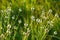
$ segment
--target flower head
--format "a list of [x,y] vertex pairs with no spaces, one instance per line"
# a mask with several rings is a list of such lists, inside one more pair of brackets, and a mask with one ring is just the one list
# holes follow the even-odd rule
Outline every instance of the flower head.
[[15,19],[15,16],[12,16],[12,19]]
[[15,31],[17,28],[15,25],[14,27]]
[[22,10],[23,9],[19,8],[19,12],[22,12]]
[[52,9],[49,9],[48,13],[51,13],[52,11]]
[[7,30],[6,33],[9,34],[11,33],[10,30]]
[[47,18],[46,16],[42,16],[42,17],[45,21]]
[[35,21],[35,17],[33,16],[31,16],[32,21]]
[[48,21],[47,23],[51,26],[53,26],[53,21]]
[[0,29],[3,29],[2,26]]
[[31,32],[30,31],[29,27],[28,29],[27,27],[27,33]]
[[7,29],[10,29],[11,27],[11,25],[9,23],[7,26]]
[[45,10],[42,10],[42,15],[46,14],[45,13]]
[[36,9],[33,7],[31,7],[31,11],[34,11]]
[[4,34],[1,34],[1,37],[4,37]]
[[39,23],[40,21],[39,17],[38,19],[37,17],[36,22]]
[[24,23],[24,26],[27,27],[28,25],[28,23]]
[[5,18],[10,18],[7,16],[5,16]]
[[48,27],[47,29],[46,27],[45,32],[49,32]]
[[27,35],[27,33],[25,32],[23,32],[23,35]]
[[59,16],[56,12],[55,17],[57,17],[58,19]]
[[1,10],[2,13],[5,11]]
[[18,20],[19,25],[21,23],[23,22],[20,20]]
[[54,35],[57,35],[57,31],[54,31]]

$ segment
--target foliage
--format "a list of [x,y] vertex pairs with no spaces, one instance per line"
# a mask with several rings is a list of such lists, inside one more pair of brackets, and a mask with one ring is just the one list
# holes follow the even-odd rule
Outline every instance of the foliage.
[[0,40],[60,40],[60,0],[0,0]]

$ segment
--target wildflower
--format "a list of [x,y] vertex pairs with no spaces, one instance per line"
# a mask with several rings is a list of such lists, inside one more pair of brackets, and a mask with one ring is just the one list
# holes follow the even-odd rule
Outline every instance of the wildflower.
[[47,23],[51,26],[53,26],[53,21],[48,21]]
[[19,25],[21,23],[23,22],[20,20],[18,20]]
[[29,36],[30,32],[27,32],[27,36]]
[[7,9],[3,10],[8,14],[9,14],[11,10],[10,6],[9,8],[8,6]]
[[15,16],[12,16],[12,19],[15,19]]
[[9,34],[11,33],[10,30],[7,30],[6,33]]
[[46,23],[51,24],[53,23],[53,21],[49,21]]
[[7,16],[5,16],[5,18],[10,18]]
[[49,24],[52,22],[50,21],[46,22]]
[[55,17],[57,17],[58,19],[59,16],[56,12]]
[[52,13],[52,9],[49,9],[48,13]]
[[37,17],[36,22],[39,23],[40,21],[39,17],[38,19]]
[[24,26],[27,27],[28,25],[28,23],[24,23]]
[[35,17],[33,16],[31,16],[32,21],[35,21]]
[[11,7],[12,5],[12,3],[10,2]]
[[46,27],[45,32],[49,32],[48,27],[47,29]]
[[53,22],[54,23],[52,20],[50,25],[53,26]]
[[1,29],[3,29],[2,26]]
[[42,26],[39,28],[44,29],[44,27]]
[[31,7],[31,11],[34,11],[36,9],[33,7]]
[[23,32],[23,35],[28,36],[29,36],[30,33],[28,32]]
[[17,27],[15,26],[12,28],[17,29]]
[[46,14],[45,13],[45,10],[42,10],[42,15]]
[[54,31],[54,35],[57,35],[57,31]]
[[23,9],[19,8],[19,12],[22,12],[22,10]]
[[52,20],[51,23],[54,23]]
[[27,33],[25,32],[23,32],[23,35],[27,35]]
[[52,27],[55,25],[51,24],[49,25]]
[[2,13],[5,11],[1,10]]
[[27,27],[27,33],[31,32],[30,31],[29,27],[28,29]]
[[42,17],[45,21],[47,18],[48,17],[42,16]]
[[11,27],[11,25],[9,23],[7,26],[7,29],[10,29]]
[[4,34],[1,34],[1,37],[4,37]]
[[49,9],[48,14],[49,17],[52,12],[52,9]]
[[6,8],[8,9],[6,10],[11,11],[11,8],[9,7]]

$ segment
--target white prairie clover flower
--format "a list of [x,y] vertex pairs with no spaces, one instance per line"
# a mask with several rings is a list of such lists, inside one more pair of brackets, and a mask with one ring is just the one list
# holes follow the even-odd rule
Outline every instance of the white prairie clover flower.
[[54,35],[57,35],[57,31],[54,31]]
[[53,26],[53,22],[54,23],[52,20],[50,25]]
[[44,29],[44,27],[42,26],[39,28]]
[[40,21],[39,17],[38,19],[37,17],[36,22],[39,23]]
[[11,11],[11,8],[9,7],[6,8],[8,9],[6,10]]
[[46,22],[49,24],[52,22],[50,21]]
[[7,29],[10,29],[11,27],[11,25],[9,23],[7,26]]
[[23,35],[28,36],[29,36],[30,32],[23,32]]
[[53,21],[49,21],[47,23],[51,25],[49,26],[53,26]]
[[24,23],[24,26],[27,27],[28,25],[28,23]]
[[31,7],[31,11],[34,11],[36,9],[33,7]]
[[49,9],[48,13],[52,13],[52,9]]
[[46,14],[45,13],[45,10],[42,10],[42,15]]
[[19,8],[19,12],[22,12],[22,10],[23,9]]
[[51,24],[53,23],[53,21],[49,21],[46,23]]
[[57,17],[58,19],[59,16],[56,12],[55,17]]
[[33,16],[31,16],[32,21],[35,21],[35,17]]
[[2,26],[0,29],[3,29]]
[[8,15],[11,11],[11,8],[10,7],[6,7],[8,8],[3,11],[6,12]]
[[45,32],[49,32],[48,27],[47,29],[46,27]]
[[30,31],[29,27],[28,29],[27,27],[27,33],[31,32]]
[[6,33],[9,34],[11,33],[10,30],[7,30]]
[[15,25],[14,27],[15,31],[17,28]]
[[20,20],[18,20],[19,25],[21,23],[23,22]]
[[5,18],[10,18],[7,16],[5,16]]
[[42,17],[45,21],[47,18],[46,16],[42,16]]
[[11,1],[10,4],[11,5],[12,5]]
[[2,13],[5,11],[1,10]]
[[23,32],[23,35],[27,35],[27,33],[25,32]]
[[52,12],[52,9],[49,9],[48,14],[49,17]]
[[15,16],[12,16],[12,19],[15,19]]
[[1,37],[4,37],[4,34],[1,34]]

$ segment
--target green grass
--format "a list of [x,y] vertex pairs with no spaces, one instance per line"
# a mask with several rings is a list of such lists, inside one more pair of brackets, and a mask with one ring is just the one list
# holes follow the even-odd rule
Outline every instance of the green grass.
[[60,40],[60,0],[0,0],[0,40]]

